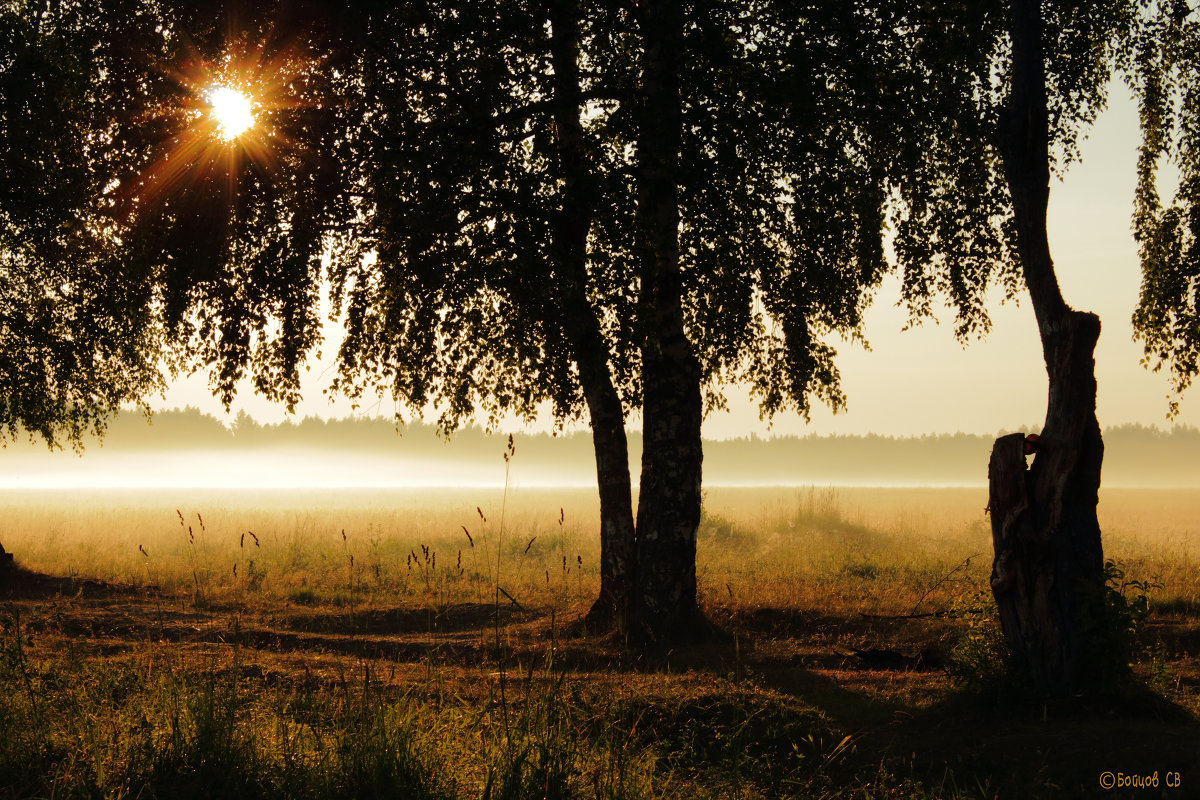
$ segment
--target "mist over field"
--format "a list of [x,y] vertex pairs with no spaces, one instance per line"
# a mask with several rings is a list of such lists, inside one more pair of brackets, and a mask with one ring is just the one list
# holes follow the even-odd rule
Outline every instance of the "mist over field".
[[[507,436],[469,427],[443,438],[432,425],[416,422],[399,427],[386,418],[323,420],[315,417],[263,426],[244,414],[230,427],[194,408],[157,412],[149,422],[139,414],[125,411],[113,420],[104,439],[85,442],[83,453],[49,450],[40,442],[11,442],[0,456],[0,488],[222,488],[347,488],[500,487],[506,478],[502,456]],[[706,486],[880,486],[985,487],[988,458],[995,436],[957,433],[909,437],[866,435],[722,439],[705,441],[704,477]],[[1135,424],[1105,430],[1104,486],[1132,488],[1200,488],[1200,428],[1180,427],[1167,431]],[[589,433],[516,434],[516,453],[507,477],[513,485],[528,487],[591,487],[595,485],[594,453]],[[641,434],[630,431],[631,463],[641,460]]]

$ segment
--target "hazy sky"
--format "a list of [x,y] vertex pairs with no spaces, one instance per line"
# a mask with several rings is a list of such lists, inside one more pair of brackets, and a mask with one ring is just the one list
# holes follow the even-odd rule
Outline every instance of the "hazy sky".
[[[705,436],[720,438],[750,434],[869,433],[900,435],[945,432],[989,433],[1039,422],[1044,418],[1047,387],[1033,313],[1028,301],[992,307],[993,328],[986,340],[973,342],[965,349],[952,338],[950,311],[939,314],[942,322],[903,332],[906,314],[898,306],[898,281],[887,280],[867,316],[866,333],[872,352],[850,343],[836,343],[849,409],[838,415],[817,407],[808,426],[794,414],[777,417],[772,428],[758,419],[757,409],[740,387],[730,387],[730,412],[715,414],[705,422]],[[1050,240],[1064,297],[1073,307],[1098,313],[1104,326],[1097,351],[1098,411],[1102,427],[1132,422],[1165,426],[1167,378],[1141,367],[1142,346],[1133,340],[1130,319],[1138,293],[1140,273],[1130,227],[1137,145],[1137,111],[1123,84],[1114,83],[1111,107],[1100,117],[1082,148],[1082,162],[1072,166],[1064,182],[1053,181],[1050,202]],[[331,401],[321,393],[334,373],[331,366],[338,330],[329,326],[324,361],[312,362],[298,414],[341,417],[354,413],[345,399]],[[199,376],[174,384],[155,408],[193,405],[221,417],[223,413]],[[254,396],[247,383],[232,413],[244,409],[262,422],[284,419],[284,409]],[[1196,398],[1185,398],[1178,423],[1200,423]],[[389,399],[356,412],[388,416],[394,411]]]

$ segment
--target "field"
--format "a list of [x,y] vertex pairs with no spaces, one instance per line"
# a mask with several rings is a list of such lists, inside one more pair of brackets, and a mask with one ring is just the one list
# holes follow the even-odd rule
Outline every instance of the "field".
[[[720,632],[698,646],[637,656],[616,636],[589,639],[575,630],[598,586],[597,502],[582,490],[302,492],[15,492],[0,495],[0,540],[26,571],[0,600],[0,796],[29,797],[947,798],[1200,797],[1200,571],[1200,491],[1105,490],[1100,501],[1106,552],[1125,576],[1116,584],[1133,603],[1145,594],[1151,613],[1138,627],[1133,666],[1139,684],[1109,697],[1043,705],[998,680],[1003,664],[989,600],[990,532],[982,489],[710,489],[698,543],[700,598]],[[1106,775],[1158,782],[1149,788],[1101,788]]]

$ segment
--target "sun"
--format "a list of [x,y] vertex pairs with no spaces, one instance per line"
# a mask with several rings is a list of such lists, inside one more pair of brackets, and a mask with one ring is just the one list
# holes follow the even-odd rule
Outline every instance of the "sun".
[[318,62],[291,46],[273,49],[270,59],[265,57],[266,44],[236,48],[212,60],[190,50],[177,68],[164,67],[169,78],[178,85],[177,102],[162,105],[162,119],[174,132],[159,143],[155,159],[143,172],[137,184],[136,202],[169,196],[195,185],[220,185],[231,199],[251,164],[255,180],[274,180],[279,174],[285,152],[296,154],[304,145],[293,136],[291,125],[298,110],[321,107],[322,97],[297,93],[296,86],[308,87],[308,82],[299,78],[319,70]]
[[211,109],[212,116],[217,123],[221,137],[228,141],[235,139],[251,127],[255,121],[252,102],[246,94],[227,86],[213,86],[206,93]]

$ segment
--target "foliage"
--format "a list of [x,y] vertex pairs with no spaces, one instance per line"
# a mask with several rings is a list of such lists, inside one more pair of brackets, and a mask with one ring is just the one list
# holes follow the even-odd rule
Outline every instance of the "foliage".
[[[642,93],[638,80],[639,17],[627,8],[589,6],[579,11],[579,86],[563,89],[551,67],[553,27],[519,0],[493,0],[480,4],[361,4],[334,19],[315,7],[258,2],[235,13],[223,4],[72,3],[37,14],[20,3],[10,14],[70,37],[57,57],[50,41],[23,45],[15,32],[2,44],[13,63],[24,46],[87,92],[88,114],[75,147],[54,160],[88,179],[41,176],[75,204],[98,204],[124,251],[112,261],[135,273],[138,307],[149,325],[158,313],[181,365],[204,366],[225,402],[246,374],[265,395],[294,403],[300,363],[318,345],[320,256],[328,250],[335,312],[345,312],[348,336],[340,351],[341,387],[353,394],[379,384],[411,410],[438,404],[446,428],[474,415],[529,414],[544,400],[561,420],[583,413],[572,319],[593,315],[614,386],[628,409],[640,405],[638,366],[646,321],[641,316],[635,216]],[[962,301],[965,328],[986,317],[974,294],[1001,252],[993,211],[1001,199],[997,185],[974,182],[964,164],[987,156],[977,106],[992,66],[985,56],[998,14],[990,5],[926,8],[885,0],[870,5],[712,2],[686,3],[679,75],[682,129],[679,172],[680,253],[686,323],[714,404],[730,379],[750,383],[768,414],[792,408],[807,415],[811,399],[843,405],[829,334],[857,337],[866,301],[886,269],[882,242],[887,198],[896,193],[898,246],[912,301],[936,283]],[[576,91],[591,207],[584,277],[564,261],[565,169],[555,120],[564,91]],[[243,85],[259,98],[260,123],[238,141],[216,143],[202,94],[215,81]],[[30,129],[10,138],[9,154],[29,166],[50,139]],[[23,103],[65,120],[66,101],[36,102],[12,90],[13,120]],[[79,60],[97,35],[104,38],[110,60]],[[916,269],[945,256],[945,275],[918,279]],[[95,259],[102,242],[81,242],[78,258]],[[9,243],[30,238],[27,228],[12,227]],[[19,192],[20,174],[9,172],[6,191]],[[587,296],[581,313],[572,286]],[[36,79],[11,68],[9,78]]]
[[[6,388],[0,423],[10,437],[22,429],[57,444],[59,435],[76,444],[87,432],[102,433],[105,419],[123,403],[138,402],[161,384],[160,369],[207,368],[217,394],[228,404],[238,380],[250,373],[260,394],[292,404],[297,399],[299,366],[319,340],[318,284],[328,236],[355,214],[336,154],[343,139],[339,129],[330,32],[319,14],[263,3],[234,30],[212,4],[80,1],[65,3],[9,2],[0,13],[0,355],[0,381]],[[219,141],[205,94],[219,83],[253,91],[266,119],[236,142]]]
[[965,627],[947,659],[946,671],[955,685],[970,690],[993,689],[1009,676],[1009,652],[1004,639],[995,602],[988,587],[975,586],[972,590],[961,595],[953,610],[960,615]]
[[[1188,388],[1200,367],[1200,12],[1183,0],[1163,0],[1153,4],[1150,20],[1126,49],[1127,78],[1138,100],[1143,138],[1139,153],[1134,232],[1140,250],[1142,279],[1139,301],[1133,317],[1134,330],[1145,346],[1144,363],[1157,370],[1168,366],[1176,396]],[[1164,199],[1162,193],[1169,185],[1159,175],[1164,162],[1178,170],[1178,183],[1171,197]],[[1178,397],[1169,402],[1172,415],[1178,411]]]
[[1105,582],[1102,608],[1098,619],[1093,622],[1095,629],[1089,639],[1089,659],[1092,676],[1101,686],[1114,686],[1128,677],[1131,666],[1142,647],[1140,640],[1141,630],[1150,612],[1150,592],[1163,587],[1160,583],[1128,577],[1126,569],[1113,559],[1107,559],[1104,565]]
[[[145,13],[154,15],[154,32],[129,43],[139,56],[173,78],[149,93],[144,113],[156,123],[148,127],[144,117],[118,117],[118,124],[141,134],[141,170],[122,179],[122,192],[136,214],[136,237],[153,255],[154,277],[165,327],[185,366],[206,368],[215,392],[228,405],[241,378],[252,377],[256,392],[291,406],[298,399],[300,366],[320,341],[322,259],[329,248],[329,238],[350,225],[358,210],[345,174],[348,169],[341,94],[338,38],[319,5],[254,4],[241,15],[219,3],[146,4]],[[206,91],[219,84],[236,86],[255,98],[259,121],[235,141],[222,141],[214,135],[215,122],[207,113]]]
[[[566,289],[577,279],[561,256],[565,168],[556,138],[555,100],[563,91],[550,67],[551,42],[545,22],[520,2],[495,2],[467,7],[419,7],[366,13],[360,27],[371,29],[370,58],[356,66],[364,100],[350,140],[364,204],[356,235],[378,246],[377,260],[339,259],[332,276],[347,313],[349,336],[341,352],[342,386],[355,393],[377,379],[411,409],[438,402],[448,426],[480,409],[528,414],[546,399],[561,419],[581,414],[583,399],[573,365],[581,356],[565,324],[577,312]],[[712,2],[687,4],[680,75],[682,134],[679,173],[680,255],[687,328],[715,404],[726,380],[752,384],[767,414],[791,407],[807,414],[811,397],[842,406],[828,333],[857,334],[867,297],[886,269],[882,241],[886,181],[904,169],[903,158],[921,151],[926,132],[899,128],[890,112],[906,103],[895,86],[877,86],[874,75],[917,81],[900,4],[881,3],[882,13],[838,4],[801,9],[787,2],[752,4]],[[639,39],[636,13],[589,6],[580,18],[580,116],[591,189],[585,309],[599,324],[612,380],[627,408],[640,405],[638,368],[646,321],[641,318],[635,215],[642,91],[637,82]],[[911,187],[930,176],[910,174]]]
[[[928,94],[897,109],[897,126],[929,126],[932,145],[912,156],[921,167],[918,180],[898,188],[896,256],[903,276],[903,297],[915,321],[932,314],[932,297],[944,295],[956,308],[955,334],[961,338],[988,331],[990,323],[983,303],[988,286],[999,285],[1008,299],[1015,297],[1022,280],[1016,256],[1015,224],[1000,152],[1000,126],[1010,90],[1011,44],[1007,22],[1012,3],[995,0],[984,3],[927,5],[919,31],[937,30],[944,62],[932,62]],[[1041,2],[1051,170],[1061,172],[1077,159],[1079,138],[1104,107],[1110,75],[1124,62],[1123,49],[1139,26],[1140,0],[1108,0],[1092,3],[1060,2]]]
[[144,31],[147,17],[136,4],[118,2],[101,8],[78,4],[9,3],[0,8],[0,387],[0,432],[5,438],[40,435],[52,448],[64,440],[76,445],[85,434],[103,432],[105,419],[123,403],[136,402],[159,385],[158,352],[162,342],[153,314],[154,295],[143,243],[137,240],[114,191],[120,177],[137,168],[139,154],[115,145],[144,136],[144,131],[123,131],[115,117],[137,107],[139,94],[152,79],[137,68],[137,58],[117,44],[127,32]]
[[1150,660],[1150,672],[1148,684],[1152,690],[1164,697],[1173,698],[1179,694],[1178,679],[1174,674],[1169,662],[1169,655],[1166,645],[1160,640],[1149,652]]

